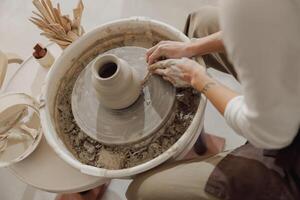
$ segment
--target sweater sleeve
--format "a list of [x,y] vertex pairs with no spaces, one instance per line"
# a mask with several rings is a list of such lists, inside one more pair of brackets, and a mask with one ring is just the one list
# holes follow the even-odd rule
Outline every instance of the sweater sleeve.
[[293,26],[297,23],[297,17],[293,14],[294,8],[288,1],[274,0],[247,0],[243,1],[237,0],[226,0],[221,2],[221,27],[223,31],[224,41],[228,55],[234,65],[241,83],[242,87],[243,96],[239,96],[231,100],[228,104],[225,111],[225,118],[229,125],[239,134],[243,136],[251,142],[256,147],[268,149],[278,149],[286,146],[290,144],[296,135],[299,125],[299,86],[300,84],[298,79],[300,70],[298,64],[300,63],[299,56],[295,52],[300,52],[300,44],[293,39],[297,38],[298,27]]
[[245,102],[244,96],[238,96],[231,100],[227,105],[225,111],[224,116],[228,125],[234,129],[237,134],[243,136],[255,146],[259,148],[270,149],[279,149],[289,145],[291,143],[297,132],[297,126],[294,120],[289,121],[284,119],[291,117],[287,111],[285,106],[280,106],[272,111],[263,114],[247,108],[247,104]]

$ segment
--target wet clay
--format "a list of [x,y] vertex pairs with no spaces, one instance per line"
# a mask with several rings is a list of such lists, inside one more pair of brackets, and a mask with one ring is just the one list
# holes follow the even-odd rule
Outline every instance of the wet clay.
[[[122,145],[137,142],[150,136],[162,127],[170,117],[174,110],[176,90],[171,84],[165,81],[160,76],[152,76],[147,84],[142,87],[141,81],[145,76],[147,72],[147,64],[145,56],[147,49],[139,47],[120,47],[108,51],[98,56],[82,70],[73,88],[71,100],[72,102],[72,112],[78,126],[90,137],[104,144],[113,145]],[[116,63],[118,68],[115,74],[112,78],[102,79],[99,75],[99,70],[106,68],[106,64],[112,62]],[[114,68],[109,65],[109,70]]]
[[86,135],[77,125],[73,116],[71,106],[71,96],[73,87],[77,77],[83,68],[71,71],[69,71],[66,75],[59,88],[56,103],[55,117],[57,129],[61,137],[68,148],[77,159],[83,163],[101,168],[112,169],[120,169],[129,168],[146,162],[158,156],[164,152],[176,142],[188,128],[192,121],[198,107],[200,98],[199,93],[190,88],[186,89],[177,89],[176,94],[176,99],[174,112],[164,127],[157,134],[138,142],[125,145],[109,146],[98,142]]

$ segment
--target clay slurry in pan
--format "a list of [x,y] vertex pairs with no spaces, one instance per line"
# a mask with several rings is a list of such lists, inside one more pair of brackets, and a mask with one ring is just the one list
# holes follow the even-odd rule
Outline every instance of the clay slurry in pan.
[[[170,84],[158,76],[152,76],[147,85],[142,89],[138,98],[130,106],[123,109],[112,109],[102,105],[97,96],[91,80],[92,74],[92,61],[79,75],[74,86],[72,94],[72,111],[77,124],[85,133],[94,139],[105,144],[126,144],[138,141],[158,132],[168,119],[173,111],[175,99],[175,88]],[[134,70],[140,78],[141,81],[147,74],[146,49],[138,47],[123,47],[110,50],[104,54],[111,54],[127,62]],[[106,70],[97,72],[100,77],[107,78],[114,76],[116,72],[112,63],[109,63],[111,72]]]

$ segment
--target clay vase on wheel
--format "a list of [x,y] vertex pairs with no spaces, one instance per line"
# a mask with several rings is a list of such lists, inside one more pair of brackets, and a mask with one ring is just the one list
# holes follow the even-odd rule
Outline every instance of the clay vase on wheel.
[[142,88],[141,83],[141,79],[136,71],[125,61],[111,54],[107,54],[99,57],[94,61],[92,68],[92,83],[96,93],[96,95],[101,104],[108,108],[113,109],[123,109],[128,107],[136,101],[140,95]]

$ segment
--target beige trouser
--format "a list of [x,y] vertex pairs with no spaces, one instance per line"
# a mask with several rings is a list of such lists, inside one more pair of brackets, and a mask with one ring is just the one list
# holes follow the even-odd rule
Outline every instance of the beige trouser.
[[[167,163],[152,170],[137,176],[130,185],[126,194],[128,200],[215,200],[217,199],[204,191],[207,180],[218,162],[228,154],[228,152],[224,152],[204,160],[198,159],[186,161],[178,161],[174,163]],[[198,11],[190,15],[187,21],[185,31],[188,36],[192,38],[201,38],[216,32],[219,31],[218,14],[218,9],[214,7],[203,7]],[[224,72],[230,73],[236,77],[236,74],[232,66],[228,61],[225,54],[214,53],[209,55],[203,56],[204,60],[208,66]]]
[[127,191],[126,196],[128,200],[220,200],[205,192],[205,186],[208,179],[215,167],[229,152],[224,152],[217,155],[208,158],[204,160],[198,159],[182,161],[177,161],[172,163],[168,163],[160,166],[154,169],[144,173],[137,176],[129,186]]
[[[219,12],[217,7],[210,6],[207,6],[203,7],[199,10],[189,15],[184,32],[187,35],[191,38],[202,38],[217,32],[220,31],[218,12]],[[237,74],[232,65],[229,61],[226,55],[227,54],[219,53],[213,53],[206,55],[202,56],[207,66],[232,75],[236,78],[237,78]]]

